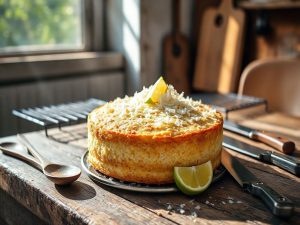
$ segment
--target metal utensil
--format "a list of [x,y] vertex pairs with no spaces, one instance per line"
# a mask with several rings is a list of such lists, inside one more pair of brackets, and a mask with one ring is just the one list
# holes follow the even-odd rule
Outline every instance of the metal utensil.
[[295,149],[295,143],[291,141],[286,138],[280,136],[273,133],[267,132],[263,132],[246,127],[238,124],[231,121],[225,120],[223,125],[224,129],[228,130],[249,138],[253,140],[261,142],[266,144],[286,154],[291,154]]
[[[47,178],[53,182],[58,185],[65,185],[73,182],[79,178],[81,171],[78,167],[66,165],[52,163],[47,160],[40,155],[29,142],[24,135],[18,135],[18,137],[22,143],[22,144],[22,145],[18,143],[14,142],[5,142],[0,144],[0,148],[3,153],[22,160],[27,162],[33,166],[39,169],[44,173]],[[23,144],[31,154],[35,157],[33,157],[27,154],[24,154],[16,150],[23,148]]]
[[251,157],[261,161],[273,164],[283,169],[296,175],[296,176],[300,176],[300,160],[294,157],[285,155],[272,151],[261,149],[259,148],[245,143],[229,137],[228,136],[224,136],[223,141],[223,146],[240,153]]
[[255,196],[259,197],[270,209],[273,214],[280,217],[287,217],[291,216],[294,210],[294,206],[291,200],[285,197],[280,195],[268,186],[262,182],[258,179],[249,171],[235,158],[225,149],[223,149],[221,159],[222,163],[229,172],[240,185],[244,190],[250,193]]

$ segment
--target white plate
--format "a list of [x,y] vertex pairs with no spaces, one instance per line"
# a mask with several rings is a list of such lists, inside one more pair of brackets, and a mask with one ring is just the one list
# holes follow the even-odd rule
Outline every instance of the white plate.
[[[88,151],[83,154],[83,155],[81,159],[81,164],[84,171],[92,180],[108,186],[120,189],[131,191],[141,192],[156,193],[160,193],[175,192],[179,191],[175,185],[174,184],[164,185],[149,185],[141,183],[135,183],[123,181],[107,176],[94,169],[87,161],[87,159]],[[214,172],[212,183],[216,182],[217,181],[224,175],[226,171],[225,167],[222,166]]]

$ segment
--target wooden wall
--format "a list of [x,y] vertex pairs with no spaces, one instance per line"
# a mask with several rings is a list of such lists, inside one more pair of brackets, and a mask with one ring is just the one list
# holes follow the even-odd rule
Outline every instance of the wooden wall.
[[[299,53],[300,29],[300,8],[298,9],[288,9],[266,10],[264,12],[257,10],[251,10],[247,11],[248,23],[246,36],[245,49],[245,63],[257,59],[261,59],[278,57],[287,56],[294,56]],[[257,34],[255,25],[257,20],[259,19],[261,13],[264,13],[268,19],[269,23],[269,31],[266,35],[261,35]]]
[[[272,8],[272,7],[264,9],[248,9],[242,8],[246,14],[246,23],[244,47],[241,72],[252,61],[261,59],[281,57],[295,57],[299,56],[300,48],[300,6],[297,2],[295,6],[291,5],[285,8]],[[192,70],[190,76],[193,76],[194,72],[197,46],[197,42],[201,30],[200,26],[203,14],[208,7],[216,7],[220,4],[221,0],[208,0],[210,1],[195,0],[194,5],[193,20],[194,22],[191,37],[191,52],[193,61],[192,62]],[[266,17],[269,24],[269,30],[267,30],[261,34],[257,31],[257,26],[256,26],[258,19]],[[237,7],[239,7],[239,1],[235,1]]]

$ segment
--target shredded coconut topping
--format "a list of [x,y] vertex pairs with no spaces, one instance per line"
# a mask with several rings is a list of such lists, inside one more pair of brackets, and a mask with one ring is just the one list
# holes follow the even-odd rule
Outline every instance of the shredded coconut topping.
[[90,115],[90,119],[98,124],[103,129],[124,133],[151,135],[168,135],[173,136],[183,134],[190,131],[203,129],[219,122],[222,118],[215,110],[208,106],[201,103],[201,101],[195,101],[188,97],[183,97],[184,93],[179,94],[172,85],[168,85],[168,91],[160,98],[158,103],[154,104],[145,103],[146,97],[152,86],[145,88],[139,93],[135,93],[133,97],[118,98],[93,111]]

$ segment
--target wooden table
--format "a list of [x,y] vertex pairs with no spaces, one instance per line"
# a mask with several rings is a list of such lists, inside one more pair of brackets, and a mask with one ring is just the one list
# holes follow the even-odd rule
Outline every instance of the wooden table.
[[[228,173],[219,181],[211,186],[208,190],[196,197],[186,196],[180,193],[162,194],[152,194],[138,193],[119,190],[96,184],[84,174],[74,183],[70,186],[62,187],[56,186],[48,180],[42,173],[23,162],[4,155],[0,153],[0,218],[0,224],[121,224],[243,224],[247,223],[254,224],[300,224],[300,179],[274,166],[265,164],[233,152],[249,169],[254,174],[278,192],[290,198],[297,206],[293,217],[288,220],[274,217],[260,200],[243,191],[236,182]],[[25,134],[36,148],[46,157],[57,162],[80,166],[80,158],[86,150],[86,134],[85,125],[78,125],[70,127],[66,127],[61,130],[54,129],[49,132],[52,138],[66,143],[62,143],[46,137],[43,131]],[[277,124],[273,126],[282,133],[288,134],[297,144],[298,150],[300,145],[300,137],[299,133],[300,119],[293,119],[289,121],[291,128],[283,127]],[[270,126],[269,120],[265,118],[252,118],[239,121],[245,124],[256,127],[263,125]],[[230,135],[252,144],[268,148],[261,144],[254,143],[238,136],[224,132]],[[15,136],[0,139],[0,141],[16,140]],[[300,157],[299,149],[294,155]]]

